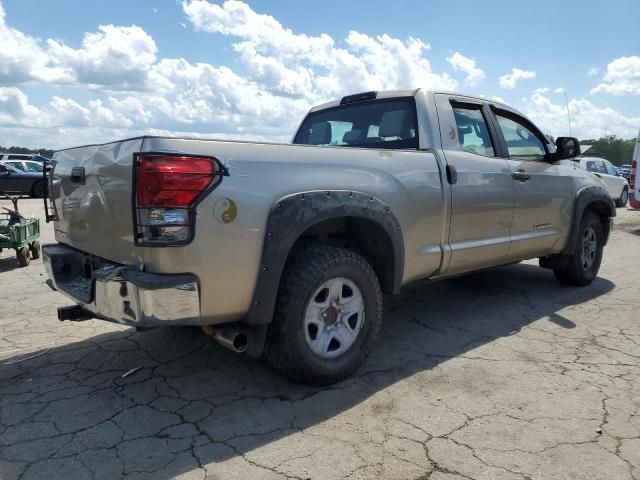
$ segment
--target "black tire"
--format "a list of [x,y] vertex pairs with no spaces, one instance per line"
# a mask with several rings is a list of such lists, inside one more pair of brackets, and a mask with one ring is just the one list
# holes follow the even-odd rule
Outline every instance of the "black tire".
[[30,195],[33,198],[42,198],[44,194],[44,182],[41,180],[35,182],[32,186],[31,190]]
[[[599,217],[595,214],[591,212],[587,212],[583,217],[581,221],[576,247],[574,253],[569,257],[565,266],[561,268],[555,268],[554,271],[556,278],[560,283],[577,286],[585,286],[590,284],[596,278],[601,263],[604,243],[603,225]],[[591,264],[585,263],[582,255],[585,241],[585,237],[591,230],[595,235],[595,250]]]
[[621,207],[625,207],[627,204],[629,196],[627,187],[624,187],[620,197],[619,199],[615,200],[615,203],[616,207],[620,208]]
[[29,250],[29,248],[25,247],[20,247],[16,252],[17,258],[19,263],[21,267],[25,267],[29,265],[30,261]]
[[[363,362],[370,352],[381,329],[382,315],[382,295],[377,277],[370,264],[360,255],[347,249],[325,246],[304,247],[292,253],[288,261],[280,284],[274,318],[268,329],[265,345],[264,355],[270,364],[294,381],[314,385],[329,385],[340,381],[350,376]],[[317,301],[313,296],[324,283],[339,277],[351,281],[360,291],[364,307],[363,323],[352,344],[346,351],[334,358],[323,358],[312,351],[307,341],[304,320],[306,309],[312,300]]]
[[29,245],[29,249],[31,254],[31,258],[35,260],[40,258],[41,251],[41,247],[40,242],[36,240]]

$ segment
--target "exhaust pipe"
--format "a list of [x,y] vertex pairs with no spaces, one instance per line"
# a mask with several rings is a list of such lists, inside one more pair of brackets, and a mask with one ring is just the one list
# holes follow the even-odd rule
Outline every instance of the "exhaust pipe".
[[202,326],[202,330],[208,335],[214,338],[220,345],[237,353],[242,353],[246,351],[248,346],[248,336],[246,332],[238,327],[230,326],[217,327],[211,325]]

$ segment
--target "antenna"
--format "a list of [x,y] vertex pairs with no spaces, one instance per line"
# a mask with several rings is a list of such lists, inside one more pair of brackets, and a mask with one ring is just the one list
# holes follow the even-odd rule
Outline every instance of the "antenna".
[[569,131],[571,137],[572,135],[572,130],[571,119],[567,95],[566,89],[563,89],[565,100],[567,112],[568,121],[569,125]]

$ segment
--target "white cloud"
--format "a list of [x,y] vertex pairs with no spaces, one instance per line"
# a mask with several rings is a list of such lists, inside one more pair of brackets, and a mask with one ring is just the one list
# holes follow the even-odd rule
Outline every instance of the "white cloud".
[[587,75],[590,76],[595,76],[599,74],[600,70],[598,67],[592,67],[588,70]]
[[0,84],[15,84],[31,80],[42,74],[44,78],[50,78],[47,71],[48,57],[41,48],[37,39],[21,32],[8,26],[6,22],[6,15],[1,3],[0,6]]
[[155,63],[157,50],[154,40],[141,28],[137,26],[125,27],[110,25],[99,26],[99,31],[85,34],[81,48],[75,49],[50,38],[47,42],[47,51],[51,63],[60,69],[69,83],[77,83],[102,86],[114,89],[140,89],[146,86],[148,69]]
[[[617,135],[627,139],[636,135],[640,121],[640,116],[628,117],[609,107],[600,107],[585,99],[574,99],[569,100],[569,109],[571,117],[573,135],[581,139],[592,138],[599,138],[605,135],[605,131],[609,133],[613,132]],[[567,115],[567,108],[564,102],[555,103],[543,94],[535,93],[525,103],[524,113],[528,116],[545,132],[555,136],[569,135],[569,129]]]
[[590,94],[603,93],[619,96],[626,95],[640,95],[640,56],[630,56],[617,58],[607,65],[607,71],[603,78],[603,82],[599,84],[591,90]]
[[82,84],[107,87],[113,89],[140,89],[146,85],[146,72],[154,62],[157,48],[152,38],[138,26],[124,27],[109,25],[100,26],[98,32],[86,33],[80,49],[74,49],[57,40],[49,39],[44,42],[35,37],[27,35],[7,25],[5,12],[0,2],[0,84],[17,85],[23,83]]
[[542,87],[540,88],[536,88],[534,91],[534,93],[538,93],[542,94],[547,93],[550,91],[550,88],[546,87]]
[[476,62],[474,59],[466,57],[459,52],[455,52],[451,56],[447,58],[447,62],[451,64],[455,71],[461,71],[466,73],[465,82],[468,85],[472,87],[476,86],[487,76],[483,70],[476,66]]
[[558,87],[553,90],[553,93],[557,94],[561,94],[565,93],[565,89],[562,87]]
[[30,104],[27,96],[19,89],[15,87],[0,87],[0,126],[22,125],[29,126],[39,126],[42,121],[42,112],[36,107]]
[[500,77],[499,80],[500,87],[507,89],[515,89],[519,81],[526,79],[531,79],[536,77],[536,71],[530,71],[524,70],[517,68],[513,68],[510,74],[506,74]]
[[227,0],[221,6],[204,0],[182,1],[183,11],[196,30],[235,37],[240,40],[234,47],[255,79],[268,85],[276,94],[301,96],[311,100],[324,99],[364,90],[423,87],[456,89],[458,83],[445,73],[433,72],[429,60],[423,55],[431,46],[419,39],[411,37],[404,41],[385,34],[373,37],[351,30],[339,47],[332,37],[324,33],[316,36],[295,33],[271,16],[255,12],[246,3],[236,0]]
[[[79,45],[32,37],[8,26],[0,4],[0,143],[59,148],[144,134],[177,135],[264,140],[288,141],[301,118],[312,105],[350,93],[374,89],[413,88],[418,87],[456,89],[459,84],[446,73],[434,71],[428,57],[430,45],[419,38],[398,39],[386,34],[373,36],[351,30],[344,38],[335,39],[326,34],[308,35],[292,31],[271,16],[258,13],[242,1],[230,0],[217,4],[196,0],[181,2],[186,18],[205,40],[208,34],[229,36],[238,67],[193,62],[183,58],[162,58],[152,37],[140,27],[104,25],[85,35]],[[635,118],[625,117],[614,110],[598,107],[585,100],[572,100],[571,107],[576,116],[575,127],[591,134],[607,127],[609,133],[619,128],[618,135],[627,135]],[[556,105],[542,94],[552,91],[546,87],[536,90],[533,96],[524,100],[527,110],[556,134],[565,133],[566,115],[564,104]],[[473,85],[486,75],[472,60],[455,51],[447,60],[455,70],[465,73],[465,84]],[[55,97],[33,104],[21,84],[56,84]],[[515,69],[500,79],[509,88],[515,88],[519,80],[535,76],[534,72]],[[503,102],[500,98],[487,93],[487,97]],[[82,101],[75,93],[83,89]]]

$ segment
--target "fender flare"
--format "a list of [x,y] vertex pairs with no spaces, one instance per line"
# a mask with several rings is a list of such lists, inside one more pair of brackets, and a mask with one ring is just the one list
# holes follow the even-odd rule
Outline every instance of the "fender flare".
[[603,225],[604,229],[605,245],[611,229],[611,218],[616,217],[616,208],[613,200],[607,191],[601,186],[592,185],[581,189],[577,192],[574,204],[574,208],[570,232],[564,248],[560,254],[569,255],[574,253],[578,240],[578,233],[581,221],[585,211],[589,206],[598,205],[602,212],[606,213],[608,221]]
[[281,277],[288,256],[295,243],[306,230],[321,222],[332,219],[346,217],[358,217],[376,222],[388,235],[392,245],[393,257],[392,291],[396,294],[400,290],[404,268],[404,244],[400,224],[388,205],[378,198],[369,194],[353,191],[329,191],[324,190],[297,193],[283,197],[276,202],[272,208],[266,226],[262,257],[252,303],[249,311],[242,322],[248,325],[267,325],[272,321]]

